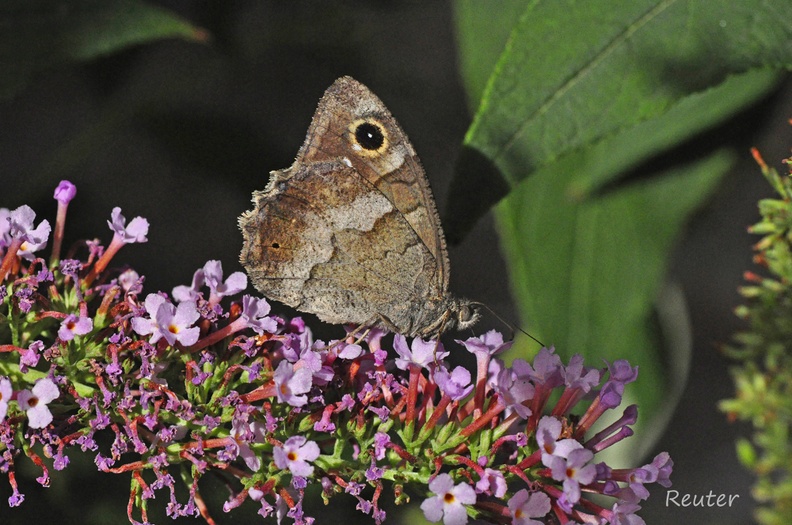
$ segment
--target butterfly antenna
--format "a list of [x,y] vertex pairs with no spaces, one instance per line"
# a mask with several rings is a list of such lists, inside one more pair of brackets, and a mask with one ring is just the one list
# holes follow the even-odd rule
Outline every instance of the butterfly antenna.
[[[505,320],[487,305],[483,303],[477,302],[472,302],[470,303],[484,308],[505,325],[512,331],[512,339],[515,332],[515,328],[513,325]],[[546,346],[541,341],[523,329],[519,327],[516,328],[518,330],[543,347]]]

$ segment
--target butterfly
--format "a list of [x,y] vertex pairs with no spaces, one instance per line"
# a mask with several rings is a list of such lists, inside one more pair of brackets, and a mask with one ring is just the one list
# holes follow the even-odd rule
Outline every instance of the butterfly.
[[382,328],[408,336],[436,337],[446,329],[471,327],[479,318],[478,303],[450,296],[448,289],[450,267],[445,240],[428,179],[408,138],[383,103],[367,87],[348,76],[334,81],[320,101],[305,139],[291,168],[273,171],[264,190],[253,192],[253,207],[238,219],[244,239],[240,260],[256,288],[268,299],[275,300],[330,323]]

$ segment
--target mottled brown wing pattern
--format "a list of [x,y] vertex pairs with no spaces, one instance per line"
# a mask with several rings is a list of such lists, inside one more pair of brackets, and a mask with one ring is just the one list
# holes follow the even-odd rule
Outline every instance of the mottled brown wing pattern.
[[[342,77],[327,89],[319,104],[298,157],[307,161],[326,161],[336,159],[347,159],[351,166],[383,194],[405,218],[418,237],[437,261],[437,272],[434,278],[443,292],[447,292],[449,276],[449,264],[445,242],[432,192],[420,161],[407,137],[383,103],[365,86],[350,77]],[[370,149],[361,146],[361,138],[364,142],[369,134],[382,133],[383,142],[379,147]]]
[[433,279],[437,272],[435,259],[402,215],[383,194],[377,191],[352,168],[340,162],[316,162],[273,173],[268,187],[254,196],[255,209],[242,216],[240,221],[246,240],[241,259],[256,287],[266,296],[306,312],[313,313],[326,322],[335,323],[378,324],[379,319],[385,319],[402,333],[413,334],[417,320],[413,305],[426,303],[427,297],[439,297],[440,291]]

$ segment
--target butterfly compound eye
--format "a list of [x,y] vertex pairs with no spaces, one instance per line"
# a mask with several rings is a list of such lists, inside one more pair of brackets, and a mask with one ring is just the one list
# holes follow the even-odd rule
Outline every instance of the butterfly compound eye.
[[457,322],[457,329],[463,329],[468,328],[476,323],[480,317],[480,315],[477,307],[467,302],[458,305],[456,312]]
[[463,305],[460,309],[458,313],[458,318],[460,322],[465,322],[469,321],[473,314],[473,311],[471,307],[467,305]]

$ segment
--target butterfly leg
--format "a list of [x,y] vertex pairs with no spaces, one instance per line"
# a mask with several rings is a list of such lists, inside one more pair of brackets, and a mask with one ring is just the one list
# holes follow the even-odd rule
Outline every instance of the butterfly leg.
[[[345,340],[348,344],[360,344],[368,336],[377,320],[376,316],[364,323],[359,325],[350,332],[349,332],[345,338],[332,344],[328,349],[332,348]],[[358,335],[361,332],[362,330],[362,334]]]
[[[377,314],[365,322],[359,325],[353,330],[347,334],[346,340],[348,344],[359,344],[366,339],[373,329],[378,326],[382,327],[392,333],[398,333],[399,329],[385,316],[381,314]],[[362,331],[360,335],[357,334]]]
[[[372,320],[376,321],[387,330],[392,333],[399,333],[399,329],[395,325],[388,317],[382,314],[376,314],[375,318]],[[374,325],[372,322],[372,326]]]
[[356,329],[349,333],[347,337],[351,337],[360,331],[364,330],[361,336],[357,337],[354,344],[358,344],[366,338],[374,327],[380,326],[392,333],[398,333],[399,329],[392,323],[388,317],[382,314],[377,314],[366,322],[358,326]]
[[[348,344],[360,344],[368,336],[371,331],[371,327],[369,323],[360,325],[347,335],[346,340]],[[362,334],[356,335],[362,330],[363,330]]]

